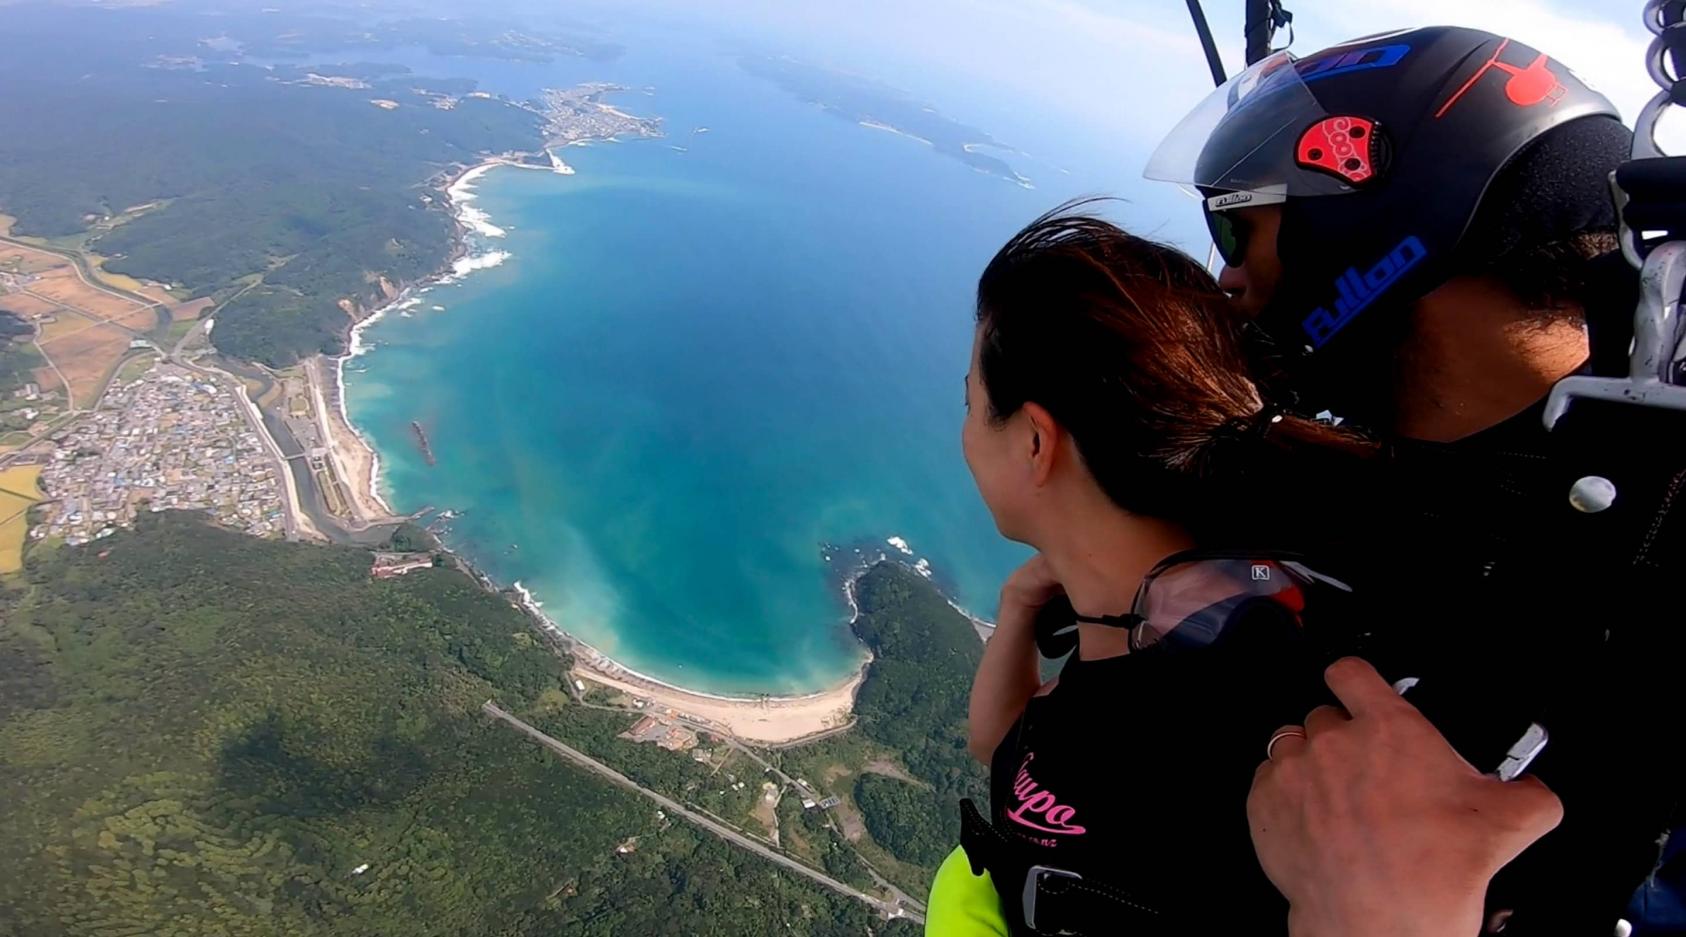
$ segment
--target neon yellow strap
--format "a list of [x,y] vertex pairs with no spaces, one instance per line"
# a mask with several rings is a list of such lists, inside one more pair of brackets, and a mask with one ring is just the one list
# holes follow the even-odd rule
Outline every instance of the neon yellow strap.
[[928,901],[925,932],[926,937],[1008,937],[1008,926],[1002,911],[998,894],[987,871],[981,876],[973,876],[967,855],[961,847],[956,847],[943,862],[934,879]]

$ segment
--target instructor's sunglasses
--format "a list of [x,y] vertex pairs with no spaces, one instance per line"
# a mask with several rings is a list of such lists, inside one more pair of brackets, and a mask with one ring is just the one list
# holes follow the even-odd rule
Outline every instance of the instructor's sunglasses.
[[1127,629],[1132,651],[1158,646],[1170,650],[1189,650],[1211,646],[1220,640],[1243,604],[1265,599],[1278,604],[1295,617],[1302,619],[1309,605],[1326,606],[1351,595],[1352,588],[1337,578],[1315,571],[1297,556],[1275,553],[1192,550],[1169,556],[1143,578],[1128,615],[1080,617],[1062,595],[1039,611],[1035,626],[1037,644],[1044,657],[1059,658],[1076,648],[1078,622],[1092,623]]
[[1214,210],[1208,207],[1204,209],[1205,218],[1213,243],[1224,262],[1232,268],[1240,268],[1244,261],[1248,242],[1249,226],[1245,220],[1237,217],[1235,210]]

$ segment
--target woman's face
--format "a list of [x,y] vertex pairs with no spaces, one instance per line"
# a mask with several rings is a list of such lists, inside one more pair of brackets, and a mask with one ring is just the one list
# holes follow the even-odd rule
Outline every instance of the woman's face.
[[964,456],[975,483],[1001,534],[1009,539],[1023,541],[1024,529],[1021,520],[1031,478],[1022,453],[1015,453],[1015,441],[1022,431],[1023,412],[999,422],[991,420],[989,400],[978,364],[981,329],[975,334],[970,368],[966,376],[966,411],[961,437]]

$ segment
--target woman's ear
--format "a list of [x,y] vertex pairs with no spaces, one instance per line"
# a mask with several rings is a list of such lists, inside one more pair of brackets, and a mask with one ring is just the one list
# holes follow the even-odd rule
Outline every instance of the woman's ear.
[[1063,432],[1058,424],[1044,407],[1033,402],[1028,402],[1021,408],[1028,422],[1031,434],[1027,455],[1033,483],[1039,487],[1045,485],[1051,476],[1057,458],[1060,440]]

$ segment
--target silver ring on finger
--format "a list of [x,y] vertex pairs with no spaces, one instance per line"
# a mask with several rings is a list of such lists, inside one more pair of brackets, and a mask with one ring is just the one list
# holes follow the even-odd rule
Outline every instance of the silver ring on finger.
[[1274,747],[1283,739],[1293,737],[1306,740],[1307,735],[1304,729],[1295,727],[1280,729],[1267,741],[1266,754],[1267,760],[1273,760]]

